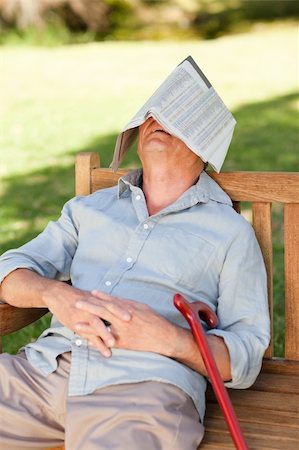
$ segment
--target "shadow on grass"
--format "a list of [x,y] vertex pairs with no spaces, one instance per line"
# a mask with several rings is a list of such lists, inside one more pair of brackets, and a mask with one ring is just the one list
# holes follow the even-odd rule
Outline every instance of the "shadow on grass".
[[[299,171],[299,159],[297,147],[299,134],[296,107],[299,95],[294,93],[266,101],[243,106],[233,112],[238,122],[233,141],[223,170],[232,170]],[[74,195],[74,164],[63,166],[47,167],[22,176],[13,176],[3,179],[4,193],[0,199],[1,204],[0,221],[2,232],[0,238],[0,253],[10,248],[14,248],[19,246],[36,236],[45,226],[48,221],[57,218],[64,203]],[[116,138],[116,133],[98,137],[77,151],[67,153],[71,157],[80,151],[96,151],[100,153],[102,166],[107,167],[110,163]],[[40,324],[15,334],[15,338],[8,343],[6,338],[4,344],[7,351],[14,352],[20,346],[40,333]],[[282,317],[283,305],[283,288],[279,274],[282,267],[279,261],[279,273],[275,273],[274,290],[279,310],[278,323]],[[122,166],[134,166],[139,165],[136,149],[132,148],[128,153]],[[279,231],[274,244],[277,257],[282,258],[283,250]],[[281,335],[276,344],[278,355],[282,354],[283,344]],[[43,318],[41,324],[46,325],[49,319]],[[281,220],[281,214],[278,215],[276,227],[279,228],[278,220]]]
[[[49,220],[57,219],[64,203],[69,199],[74,196],[75,188],[74,180],[75,170],[74,164],[68,165],[59,165],[47,167],[31,172],[30,174],[7,177],[2,180],[4,194],[0,198],[1,205],[0,214],[0,220],[2,232],[0,236],[0,253],[10,248],[19,246],[33,237],[42,230]],[[104,165],[108,164],[111,153],[106,151],[107,148],[113,149],[116,136],[114,134],[108,136],[100,137],[79,151],[99,151]],[[67,153],[75,161],[76,151]]]
[[299,171],[299,165],[298,143],[299,134],[298,111],[299,94],[297,92],[270,100],[242,106],[233,113],[238,121],[233,139],[223,170],[249,170],[272,171]]

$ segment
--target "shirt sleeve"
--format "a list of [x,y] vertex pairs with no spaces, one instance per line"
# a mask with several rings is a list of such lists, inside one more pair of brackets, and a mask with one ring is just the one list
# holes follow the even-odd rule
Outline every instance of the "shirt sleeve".
[[77,248],[78,236],[78,225],[74,213],[76,204],[78,198],[74,198],[64,205],[60,218],[55,222],[51,221],[47,226],[43,232],[34,239],[17,249],[6,251],[0,258],[0,285],[8,274],[17,269],[22,268],[30,269],[47,278],[67,280],[70,276],[70,269],[73,257]]
[[226,387],[241,388],[246,388],[253,384],[261,368],[262,359],[270,339],[270,326],[267,296],[267,278],[263,258],[252,227],[246,223],[229,247],[220,276],[217,312],[219,323],[218,328],[210,330],[207,333],[222,337],[229,350],[232,374],[232,380],[226,383]]

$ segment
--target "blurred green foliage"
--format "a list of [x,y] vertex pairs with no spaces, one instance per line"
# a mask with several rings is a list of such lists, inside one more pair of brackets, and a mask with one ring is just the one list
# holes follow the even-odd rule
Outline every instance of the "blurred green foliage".
[[0,44],[56,45],[107,40],[164,39],[174,38],[178,39],[195,38],[213,39],[225,34],[239,32],[246,30],[256,22],[261,22],[288,19],[299,19],[299,2],[292,0],[165,0],[38,0],[31,1],[25,0],[3,0],[0,4]]
[[259,1],[251,0],[226,0],[222,1],[212,0],[202,0],[197,3],[201,6],[195,17],[192,25],[202,37],[209,39],[213,39],[228,33],[243,31],[247,29],[253,24],[257,22],[264,22],[292,18],[294,19],[299,17],[299,2],[291,0],[263,0]]

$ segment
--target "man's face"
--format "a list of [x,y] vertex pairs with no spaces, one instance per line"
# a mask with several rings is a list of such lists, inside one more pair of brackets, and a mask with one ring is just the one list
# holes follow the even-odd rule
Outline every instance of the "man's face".
[[142,162],[144,156],[150,153],[153,154],[158,154],[162,157],[162,153],[166,154],[169,158],[175,158],[176,160],[189,161],[189,162],[198,160],[199,158],[195,153],[188,148],[186,144],[176,137],[166,132],[163,128],[154,118],[150,117],[139,127],[138,152],[139,156]]

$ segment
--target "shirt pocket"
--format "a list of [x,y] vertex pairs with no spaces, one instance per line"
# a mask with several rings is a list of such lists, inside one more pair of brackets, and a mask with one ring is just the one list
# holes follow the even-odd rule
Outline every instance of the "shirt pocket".
[[156,244],[155,247],[155,263],[156,269],[159,273],[171,278],[176,284],[190,288],[196,288],[209,267],[215,253],[215,246],[200,236],[174,228],[169,228],[164,232],[159,232],[155,237]]

